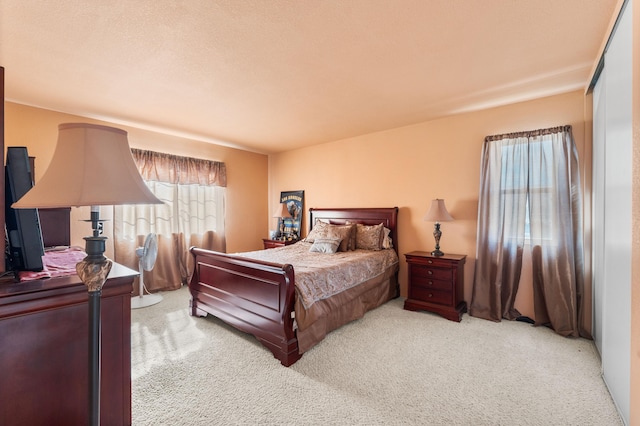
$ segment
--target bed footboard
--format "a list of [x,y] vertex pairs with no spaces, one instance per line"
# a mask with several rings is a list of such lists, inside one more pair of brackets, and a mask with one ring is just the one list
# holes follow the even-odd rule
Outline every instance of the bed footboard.
[[211,314],[242,331],[253,335],[279,359],[283,365],[290,366],[301,357],[298,350],[298,342],[295,334],[293,317],[295,288],[294,283],[294,271],[292,266],[269,263],[202,249],[193,247],[190,251],[194,257],[195,265],[194,273],[189,285],[191,296],[191,315]]

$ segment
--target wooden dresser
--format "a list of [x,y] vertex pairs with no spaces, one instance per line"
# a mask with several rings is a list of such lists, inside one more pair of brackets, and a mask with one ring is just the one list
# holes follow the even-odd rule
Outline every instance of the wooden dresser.
[[[21,282],[0,283],[0,387],[0,425],[87,425],[89,400],[88,331],[88,294],[85,285],[75,276]],[[133,280],[138,273],[115,262],[102,291],[101,313],[102,323],[101,425],[131,425],[131,320],[130,305]]]
[[463,313],[467,310],[466,303],[463,299],[464,279],[464,266],[466,259],[466,255],[446,254],[442,256],[434,256],[427,252],[417,251],[405,254],[408,265],[408,297],[405,302],[404,309],[411,310],[424,310],[436,313],[450,320],[460,322]]

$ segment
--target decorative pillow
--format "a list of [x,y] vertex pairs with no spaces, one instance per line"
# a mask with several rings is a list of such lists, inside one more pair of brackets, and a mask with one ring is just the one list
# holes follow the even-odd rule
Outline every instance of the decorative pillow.
[[393,243],[392,239],[390,235],[391,230],[388,228],[384,227],[383,240],[382,245],[382,249],[388,249],[393,248]]
[[328,253],[336,253],[340,244],[340,240],[336,238],[316,238],[313,243],[309,251],[311,252]]
[[352,241],[352,236],[355,230],[355,225],[328,225],[327,232],[326,236],[330,238],[338,238],[341,240],[340,245],[338,251],[344,252],[352,250],[350,242]]
[[356,240],[357,230],[356,223],[347,220],[346,222],[345,220],[345,225],[351,225],[352,227],[352,231],[351,238],[349,244],[349,250],[356,250]]
[[341,242],[338,251],[348,251],[351,249],[355,249],[355,234],[356,230],[354,225],[336,225],[318,221],[316,221],[315,225],[307,237],[303,241],[312,243],[319,238],[338,238]]
[[357,228],[356,224],[351,224],[348,222],[346,223],[351,225],[352,232],[351,233],[351,237],[349,243],[349,250],[356,250],[356,242],[357,232]]
[[302,241],[313,243],[316,238],[322,237],[326,235],[326,228],[329,224],[320,220],[316,220],[312,229],[306,237]]
[[375,225],[369,225],[357,224],[356,245],[356,249],[371,250],[381,250],[384,236],[384,227],[382,223]]

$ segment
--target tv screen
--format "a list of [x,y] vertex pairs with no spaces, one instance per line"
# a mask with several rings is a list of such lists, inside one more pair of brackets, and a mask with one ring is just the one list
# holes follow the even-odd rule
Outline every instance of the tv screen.
[[33,185],[33,178],[28,153],[26,147],[8,147],[5,171],[5,221],[6,235],[8,242],[6,260],[6,270],[19,271],[41,271],[43,267],[42,257],[44,252],[38,209],[14,209],[10,206],[22,197]]

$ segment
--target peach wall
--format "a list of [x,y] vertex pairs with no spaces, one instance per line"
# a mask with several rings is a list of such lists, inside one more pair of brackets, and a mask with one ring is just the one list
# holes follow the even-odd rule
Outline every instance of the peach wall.
[[[42,176],[53,155],[57,139],[58,124],[65,122],[92,122],[120,128],[128,131],[129,144],[133,148],[148,149],[178,155],[226,162],[228,178],[226,216],[227,252],[234,252],[262,249],[262,238],[266,235],[268,214],[267,209],[267,192],[268,156],[164,134],[157,133],[37,108],[5,102],[5,146],[27,146],[30,156],[36,156],[36,181]],[[72,243],[84,247],[83,236],[91,234],[90,227],[83,220],[89,217],[88,208],[73,208],[71,224]],[[112,229],[110,222],[105,222],[105,233],[108,237],[107,255],[113,258]],[[101,208],[101,215],[108,220],[112,215],[110,208]]]
[[[477,112],[467,113],[404,127],[271,155],[269,161],[269,211],[273,210],[281,190],[305,190],[305,222],[310,207],[399,207],[399,250],[400,254],[415,250],[431,251],[434,247],[433,224],[422,220],[433,198],[444,198],[449,211],[456,220],[442,224],[441,248],[444,252],[468,255],[465,267],[465,301],[470,301],[475,259],[477,212],[481,150],[485,136],[510,132],[531,130],[569,124],[573,126],[573,132],[582,160],[585,146],[584,96],[581,90],[569,93]],[[517,306],[523,314],[533,317],[530,286],[524,285]],[[402,296],[406,296],[407,270],[406,263],[402,257],[400,276]],[[302,228],[308,229],[306,221]]]

